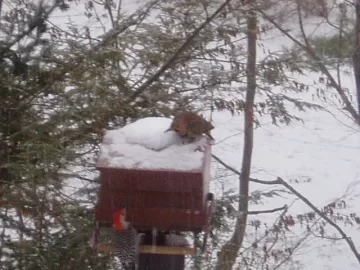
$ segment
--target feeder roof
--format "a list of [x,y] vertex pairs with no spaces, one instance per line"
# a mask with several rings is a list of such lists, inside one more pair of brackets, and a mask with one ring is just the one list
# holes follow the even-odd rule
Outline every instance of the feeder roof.
[[160,117],[149,117],[138,120],[119,129],[106,131],[101,148],[99,162],[103,166],[115,168],[138,169],[143,169],[178,170],[182,171],[201,170],[203,163],[204,153],[196,150],[207,141],[205,137],[196,142],[188,144],[183,144],[183,140],[174,131],[164,132],[170,125],[173,119]]

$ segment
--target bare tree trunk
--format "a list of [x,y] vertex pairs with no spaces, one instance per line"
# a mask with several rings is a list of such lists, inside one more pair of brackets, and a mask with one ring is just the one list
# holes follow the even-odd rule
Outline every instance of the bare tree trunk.
[[357,106],[358,115],[360,112],[360,0],[354,0],[355,10],[356,21],[355,22],[355,36],[354,47],[355,49],[353,57],[353,67],[355,79],[356,87],[356,92]]
[[256,86],[256,53],[257,31],[257,18],[254,12],[250,11],[247,18],[247,26],[248,30],[247,37],[248,48],[247,63],[247,86],[246,101],[244,113],[244,144],[242,164],[242,168],[239,186],[239,200],[238,211],[243,214],[237,218],[235,230],[231,238],[222,248],[216,266],[216,270],[231,270],[234,264],[243,241],[246,227],[248,208],[249,185],[251,165],[253,145],[253,109]]

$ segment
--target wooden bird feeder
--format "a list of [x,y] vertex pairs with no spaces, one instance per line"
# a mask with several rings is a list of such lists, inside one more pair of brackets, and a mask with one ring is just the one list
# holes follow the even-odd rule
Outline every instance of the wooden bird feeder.
[[126,220],[139,229],[151,229],[155,227],[160,229],[169,230],[178,230],[182,231],[191,230],[203,230],[207,219],[206,210],[209,191],[210,150],[210,146],[204,154],[204,160],[203,167],[193,171],[155,170],[133,169],[112,168],[100,160],[96,166],[100,172],[100,181],[101,185],[100,189],[99,202],[96,208],[96,219],[101,226],[112,226],[114,214],[118,210],[122,208],[127,208],[127,214]]
[[[139,232],[150,232],[155,229],[161,231],[205,233],[204,246],[205,247],[214,205],[213,196],[209,191],[211,152],[211,146],[207,145],[203,152],[202,165],[198,168],[190,170],[172,170],[168,169],[120,168],[109,165],[108,160],[99,160],[96,167],[100,172],[100,189],[98,202],[95,211],[96,224],[98,229],[105,227],[113,227],[115,213],[121,209],[126,209],[126,220]],[[139,247],[140,253],[149,254],[168,254],[185,256],[186,254],[195,255],[195,247],[157,246],[152,242]],[[113,249],[111,245],[100,242],[95,244],[100,251],[109,251]]]

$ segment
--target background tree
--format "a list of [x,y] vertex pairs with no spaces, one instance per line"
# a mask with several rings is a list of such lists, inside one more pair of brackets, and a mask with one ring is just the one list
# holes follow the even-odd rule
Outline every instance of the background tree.
[[[357,123],[359,123],[360,86],[358,61],[359,59],[358,54],[359,13],[359,1],[319,1],[311,3],[306,1],[288,1],[288,13],[292,18],[297,17],[297,24],[293,24],[293,31],[289,31],[283,25],[283,21],[287,21],[289,17],[277,19],[278,15],[277,11],[266,12],[259,10],[265,20],[269,22],[292,41],[294,45],[292,49],[283,55],[286,59],[291,54],[291,63],[295,66],[313,71],[319,73],[319,82],[317,87],[320,92],[324,92],[325,88],[333,89],[337,95],[341,104],[343,110]],[[356,84],[356,91],[353,93],[344,88],[341,79],[342,70],[349,68],[353,72]],[[326,31],[327,35],[322,35],[315,28],[320,25],[322,26],[322,32]],[[315,24],[315,27],[309,25],[309,23]],[[296,34],[300,32],[300,36]]]

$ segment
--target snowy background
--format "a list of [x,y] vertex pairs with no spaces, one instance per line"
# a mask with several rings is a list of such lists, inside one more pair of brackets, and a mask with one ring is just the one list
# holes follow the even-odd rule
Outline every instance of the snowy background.
[[[260,118],[260,125],[255,131],[253,163],[251,176],[264,180],[274,180],[278,177],[282,177],[316,206],[320,208],[336,200],[346,200],[346,208],[341,210],[342,214],[346,215],[354,212],[360,215],[360,166],[359,159],[360,141],[359,128],[340,108],[335,99],[326,103],[317,99],[309,93],[293,95],[300,99],[315,102],[325,107],[327,111],[308,111],[304,113],[299,112],[294,109],[294,113],[303,119],[303,122],[295,122],[288,126],[279,127],[272,124],[270,119]],[[344,241],[333,241],[314,236],[304,241],[302,247],[293,255],[297,265],[306,270],[347,270],[359,269],[359,264]],[[240,170],[243,141],[243,115],[232,115],[227,112],[214,112],[211,116],[215,129],[211,132],[216,141],[213,152],[224,161],[235,168]],[[310,212],[309,208],[299,200],[289,194],[264,200],[260,205],[252,204],[249,210],[269,209],[280,207],[286,204],[291,206],[288,213],[295,215]],[[261,42],[265,48],[272,48],[267,53],[258,57],[264,57],[269,53],[281,50],[284,45],[290,44],[286,38],[277,36],[273,37],[261,36]],[[67,18],[54,16],[54,23],[61,24],[70,20],[91,25],[91,20],[86,20],[81,15],[81,6],[78,10],[74,10],[74,16]],[[346,226],[340,225],[356,244],[360,251],[360,226],[355,224]],[[343,72],[342,77],[343,85],[354,92],[354,75]],[[316,84],[320,74],[310,73],[298,78],[310,85]],[[238,188],[238,178],[234,176],[227,176],[225,190]],[[212,188],[220,197],[224,191],[224,187],[215,179],[212,184]],[[270,224],[276,219],[276,215],[266,214],[258,217],[262,222]],[[270,188],[251,183],[251,191],[260,190],[266,190]],[[124,1],[124,7],[132,11],[137,7],[129,1]],[[213,161],[213,175],[216,179],[217,171],[222,166]],[[327,224],[326,235],[338,236]],[[295,226],[290,233],[296,235],[301,233],[302,229]],[[328,96],[331,97],[331,91]]]

